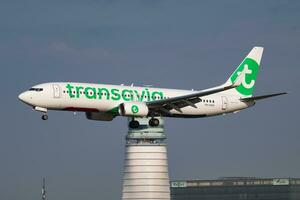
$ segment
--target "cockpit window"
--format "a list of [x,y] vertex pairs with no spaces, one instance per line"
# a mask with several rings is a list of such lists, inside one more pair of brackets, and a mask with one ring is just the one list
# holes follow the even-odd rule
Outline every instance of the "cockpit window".
[[43,91],[43,88],[30,88],[29,91],[37,91],[38,92]]

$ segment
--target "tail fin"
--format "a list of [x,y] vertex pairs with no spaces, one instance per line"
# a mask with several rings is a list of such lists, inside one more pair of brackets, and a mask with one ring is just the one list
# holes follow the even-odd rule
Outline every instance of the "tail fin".
[[253,93],[256,80],[260,65],[260,62],[262,57],[263,51],[263,47],[254,47],[232,74],[225,84],[231,84],[235,82],[239,74],[243,71],[245,71],[245,74],[243,79],[240,85],[237,87],[233,89],[226,91],[227,94],[231,94],[239,96],[247,97],[251,97]]

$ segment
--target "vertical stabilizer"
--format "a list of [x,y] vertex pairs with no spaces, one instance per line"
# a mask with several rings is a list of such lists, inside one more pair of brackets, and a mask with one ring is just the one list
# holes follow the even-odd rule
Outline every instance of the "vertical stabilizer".
[[239,86],[233,89],[229,90],[223,93],[235,95],[237,96],[250,97],[252,96],[254,90],[258,72],[260,67],[260,64],[263,52],[263,47],[254,47],[241,63],[236,69],[227,81],[226,84],[231,84],[235,82],[239,74],[243,71],[245,72],[244,78]]

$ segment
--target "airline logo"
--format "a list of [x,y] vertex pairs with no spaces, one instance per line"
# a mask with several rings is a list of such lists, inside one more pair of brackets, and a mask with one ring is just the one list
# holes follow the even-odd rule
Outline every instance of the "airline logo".
[[240,86],[239,86],[235,89],[241,94],[247,96],[252,95],[254,88],[255,83],[258,71],[259,66],[256,61],[250,58],[246,58],[243,63],[240,64],[240,65],[231,77],[231,81],[234,82],[240,73],[245,69],[245,75],[243,80]]
[[70,98],[79,98],[84,97],[88,99],[99,99],[99,100],[103,99],[117,101],[149,101],[153,100],[162,99],[165,97],[164,93],[160,91],[151,90],[147,88],[146,88],[142,90],[138,90],[122,88],[109,88],[103,87],[99,88],[91,87],[86,87],[75,85],[77,86],[71,85],[69,82],[66,86],[67,92],[68,93]]
[[132,105],[131,109],[132,113],[136,114],[137,113],[139,112],[139,109],[137,105]]

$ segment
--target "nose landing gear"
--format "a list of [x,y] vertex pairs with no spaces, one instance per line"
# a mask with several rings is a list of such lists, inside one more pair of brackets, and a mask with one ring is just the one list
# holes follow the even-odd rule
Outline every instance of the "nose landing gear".
[[35,106],[36,107],[33,107],[34,110],[42,113],[43,114],[41,118],[43,120],[47,120],[48,118],[47,112],[47,108]]
[[48,115],[47,114],[43,114],[41,118],[43,120],[47,120],[48,119]]

